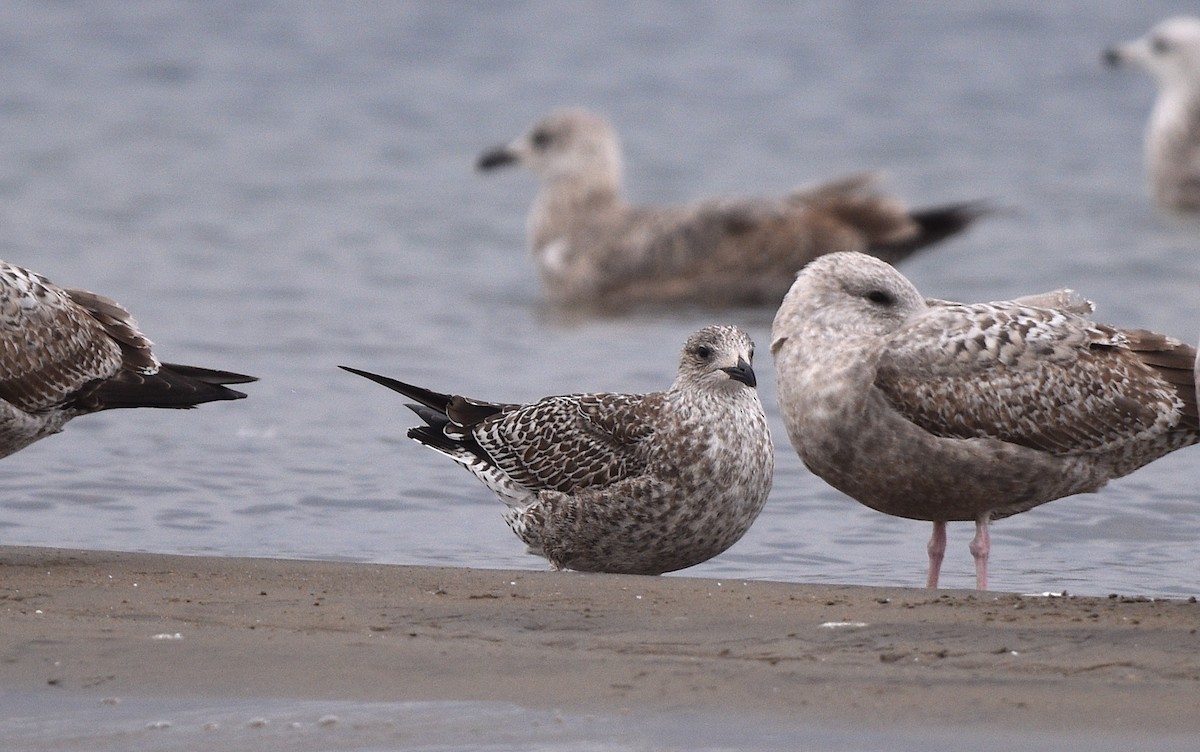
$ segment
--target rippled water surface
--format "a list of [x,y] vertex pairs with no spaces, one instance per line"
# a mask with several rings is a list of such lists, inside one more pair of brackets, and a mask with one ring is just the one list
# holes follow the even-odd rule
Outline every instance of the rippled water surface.
[[215,749],[261,752],[304,752],[313,751],[368,752],[467,750],[474,752],[645,752],[649,750],[698,750],[705,752],[741,750],[833,752],[848,750],[887,750],[891,752],[954,752],[966,748],[988,752],[1005,752],[1014,748],[1053,749],[1062,752],[1122,752],[1132,748],[1154,752],[1181,752],[1194,749],[1194,740],[1181,736],[1052,734],[1026,729],[984,733],[915,725],[899,729],[845,728],[735,715],[708,715],[691,712],[651,715],[634,712],[583,714],[526,709],[502,703],[463,702],[363,703],[238,698],[237,702],[198,698],[63,697],[61,693],[10,695],[0,694],[7,712],[0,720],[0,737],[22,752],[167,752]]
[[[1068,285],[1097,301],[1103,320],[1196,338],[1200,333],[1200,222],[1160,216],[1148,206],[1141,177],[1140,139],[1153,88],[1141,74],[1103,70],[1100,50],[1191,4],[1104,2],[957,2],[932,5],[827,2],[731,4],[354,3],[45,3],[14,0],[0,7],[0,256],[68,284],[110,294],[132,309],[164,359],[256,373],[250,399],[187,412],[123,411],[88,417],[3,462],[0,541],[11,544],[538,569],[500,519],[500,504],[466,472],[402,437],[412,419],[397,396],[333,367],[343,362],[471,396],[513,401],[576,390],[653,390],[671,382],[683,338],[704,324],[728,321],[747,327],[760,345],[759,378],[779,448],[775,488],[763,516],[738,546],[687,574],[820,582],[921,585],[928,525],[878,515],[836,493],[802,468],[778,420],[767,339],[772,310],[676,311],[577,319],[545,308],[524,245],[524,215],[535,189],[528,174],[475,175],[472,159],[557,104],[583,104],[610,114],[624,138],[630,193],[640,201],[677,202],[704,196],[779,192],[845,171],[885,168],[889,187],[916,204],[986,198],[1007,209],[964,236],[906,264],[904,271],[931,297],[986,301]],[[1179,452],[1095,494],[1057,502],[994,525],[993,588],[1010,590],[1200,594],[1200,453]],[[944,584],[971,586],[970,524],[952,525]]]

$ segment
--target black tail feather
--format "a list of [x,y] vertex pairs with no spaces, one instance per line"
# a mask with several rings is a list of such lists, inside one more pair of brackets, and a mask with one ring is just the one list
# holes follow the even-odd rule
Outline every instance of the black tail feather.
[[431,426],[417,426],[409,429],[406,434],[409,438],[429,447],[451,454],[466,449],[479,453],[474,447],[468,446],[468,442],[454,439],[446,435],[441,429]]
[[487,464],[495,464],[493,460],[476,440],[470,430],[458,431],[446,431],[453,423],[447,416],[433,409],[418,405],[406,405],[428,424],[408,429],[406,435],[411,439],[452,456],[460,456],[464,450],[471,453]]

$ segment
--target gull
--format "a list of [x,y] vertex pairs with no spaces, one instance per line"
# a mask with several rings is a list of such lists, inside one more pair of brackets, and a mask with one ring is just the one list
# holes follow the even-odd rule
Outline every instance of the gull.
[[377,382],[417,402],[408,406],[427,424],[410,429],[406,435],[463,465],[506,503],[505,521],[533,553],[546,557],[553,569],[638,574],[659,574],[692,566],[714,557],[738,541],[760,513],[772,483],[773,449],[752,366],[753,342],[739,328],[713,325],[691,335],[683,347],[677,377],[668,390],[644,394],[592,393],[547,397],[529,404],[494,403],[436,392],[342,365],[343,369]]
[[716,306],[778,304],[800,267],[821,254],[837,250],[862,250],[893,263],[961,231],[985,210],[980,202],[956,204],[911,212],[901,202],[872,192],[873,175],[855,175],[773,199],[712,200],[679,207],[633,206],[622,196],[622,160],[618,137],[607,119],[584,109],[559,109],[544,117],[511,144],[485,152],[476,165],[485,171],[517,163],[537,174],[541,187],[528,218],[529,243],[547,296],[557,303],[585,303],[614,307],[645,303],[690,302]]
[[1188,212],[1200,211],[1200,17],[1174,17],[1162,22],[1140,39],[1112,46],[1104,52],[1103,59],[1110,66],[1136,66],[1151,74],[1157,81],[1158,95],[1145,129],[1144,156],[1149,186],[1156,203],[1164,209]]
[[1107,482],[1200,439],[1195,380],[1195,349],[1169,336],[1138,329],[1121,329],[1093,321],[1091,304],[1068,289],[999,303],[964,304],[925,299],[902,274],[878,260],[860,253],[836,253],[814,261],[799,273],[773,321],[771,350],[775,356],[780,407],[791,442],[806,466],[829,484],[868,507],[896,516],[933,522],[927,587],[937,587],[948,521],[975,521],[976,534],[969,548],[976,561],[976,588],[986,590],[990,522],[1062,497],[1100,489]]
[[58,432],[74,417],[107,409],[140,407],[187,408],[210,401],[240,399],[247,396],[224,385],[254,382],[254,377],[224,371],[160,362],[152,351],[152,342],[143,335],[129,312],[114,300],[85,290],[60,288],[41,275],[0,260],[0,457],[7,456],[45,437]]

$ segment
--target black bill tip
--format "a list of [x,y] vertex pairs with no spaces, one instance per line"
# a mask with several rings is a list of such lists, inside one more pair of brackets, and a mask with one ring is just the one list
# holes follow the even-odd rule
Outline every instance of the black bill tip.
[[517,159],[516,155],[506,147],[498,147],[482,154],[478,159],[476,163],[476,169],[480,171],[488,171],[500,167],[515,163]]
[[720,369],[728,374],[731,380],[738,381],[752,388],[756,387],[757,383],[755,373],[750,363],[740,356],[737,365]]

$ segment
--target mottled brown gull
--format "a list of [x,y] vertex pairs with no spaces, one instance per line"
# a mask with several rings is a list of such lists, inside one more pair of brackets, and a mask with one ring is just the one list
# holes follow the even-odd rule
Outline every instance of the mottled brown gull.
[[753,343],[740,329],[726,326],[704,328],[689,338],[682,351],[677,378],[668,390],[646,394],[591,393],[548,397],[530,404],[498,404],[435,392],[356,369],[343,367],[417,401],[409,406],[427,425],[409,429],[408,436],[462,464],[506,503],[505,521],[532,551],[547,558],[553,568],[635,574],[658,574],[695,565],[719,554],[740,539],[761,511],[772,482],[773,450],[752,367]]
[[1110,47],[1104,52],[1104,60],[1111,66],[1133,65],[1151,74],[1157,81],[1158,95],[1146,126],[1144,140],[1144,157],[1150,189],[1156,203],[1164,209],[1191,212],[1200,211],[1200,17],[1174,17],[1162,22],[1140,39]]
[[817,259],[801,271],[774,319],[772,338],[781,410],[792,444],[809,470],[860,502],[883,513],[935,523],[929,547],[928,587],[937,587],[947,521],[975,521],[977,534],[969,547],[976,560],[977,588],[987,589],[988,523],[1067,495],[1098,490],[1107,482],[1200,439],[1195,382],[1195,349],[1173,338],[1143,330],[1119,329],[1091,320],[1091,305],[1068,290],[993,303],[962,304],[926,299],[897,270],[863,253],[836,253]]
[[862,250],[894,263],[963,229],[984,210],[978,201],[911,212],[896,200],[872,192],[873,175],[856,175],[774,199],[708,201],[680,207],[648,207],[628,205],[622,195],[622,157],[616,132],[605,118],[583,109],[562,109],[547,115],[509,145],[488,151],[477,162],[481,171],[520,163],[540,178],[540,190],[528,218],[529,243],[548,297],[560,303],[590,303],[604,306],[685,301],[718,306],[779,303],[799,268],[818,255],[835,250]]
[[209,401],[240,399],[246,396],[223,385],[252,382],[255,378],[223,371],[159,362],[152,351],[152,343],[142,334],[128,311],[111,299],[84,290],[59,288],[42,276],[0,260],[0,458],[13,453],[42,438],[58,432],[74,417],[107,409],[140,407],[189,408]]

